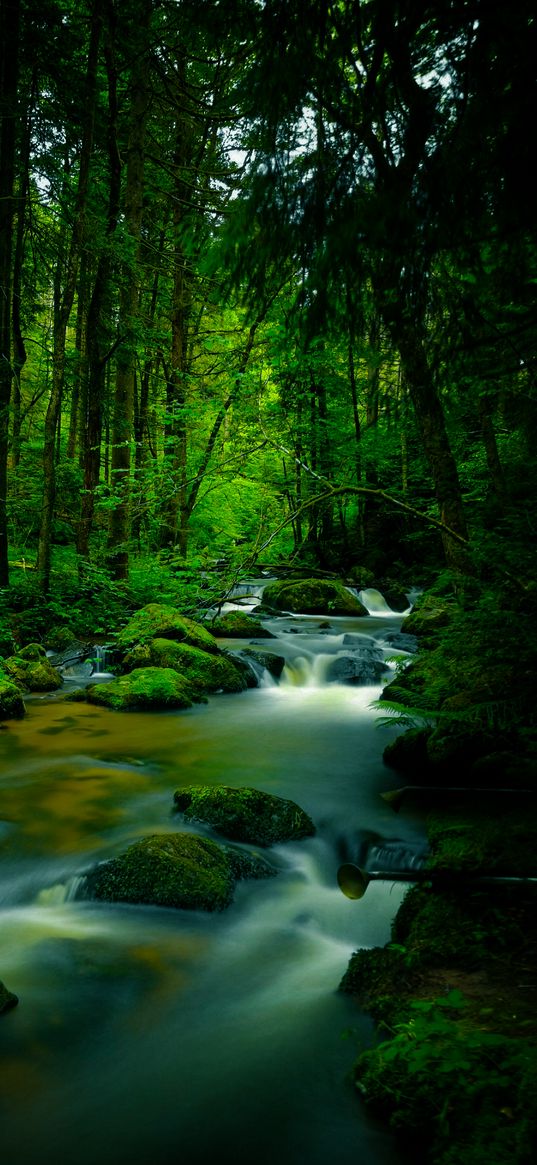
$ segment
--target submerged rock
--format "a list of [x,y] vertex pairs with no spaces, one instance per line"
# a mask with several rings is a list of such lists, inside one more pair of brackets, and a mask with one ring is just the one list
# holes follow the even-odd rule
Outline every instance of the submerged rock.
[[268,863],[252,854],[244,854],[219,845],[210,839],[187,833],[153,835],[136,842],[123,854],[99,865],[86,876],[85,896],[105,900],[194,910],[221,911],[231,904],[236,880],[247,877],[266,878],[275,872]]
[[151,603],[136,611],[125,627],[118,633],[116,640],[118,647],[128,650],[138,644],[144,644],[153,639],[169,639],[185,643],[209,652],[218,652],[218,646],[213,635],[203,626],[183,615],[175,607],[165,604]]
[[262,638],[275,638],[271,632],[263,626],[259,620],[244,612],[238,611],[230,611],[221,616],[214,619],[210,624],[212,633],[216,636],[227,637],[248,638],[254,636]]
[[234,840],[265,846],[269,846],[280,842],[312,836],[315,832],[315,827],[311,819],[296,803],[253,788],[236,788],[225,786],[195,786],[176,791],[174,798],[176,809],[184,814],[187,820],[199,821],[210,825],[216,832]]
[[17,996],[8,990],[2,981],[0,981],[0,1015],[16,1006],[19,1001]]
[[58,689],[62,684],[62,678],[60,674],[47,657],[45,650],[40,644],[32,643],[20,649],[20,651],[3,662],[2,667],[7,674],[19,687],[29,691],[49,691]]
[[106,683],[88,685],[86,689],[74,691],[70,698],[76,700],[85,699],[90,703],[104,706],[118,711],[139,710],[161,710],[191,708],[195,695],[192,686],[185,678],[170,668],[152,667],[138,668],[127,675],[119,677]]
[[132,674],[134,670],[153,668],[173,670],[189,684],[193,693],[199,696],[220,691],[227,692],[239,692],[245,689],[246,683],[241,671],[234,661],[220,652],[214,654],[190,645],[173,640],[156,638],[145,644],[139,644],[126,654],[122,667]]
[[289,611],[293,613],[367,616],[368,612],[361,602],[341,582],[321,579],[305,579],[294,581],[284,580],[272,582],[265,587],[262,598],[263,606],[268,605],[280,611]]
[[22,693],[19,687],[9,679],[0,670],[0,719],[5,719],[22,718],[25,714],[26,710]]

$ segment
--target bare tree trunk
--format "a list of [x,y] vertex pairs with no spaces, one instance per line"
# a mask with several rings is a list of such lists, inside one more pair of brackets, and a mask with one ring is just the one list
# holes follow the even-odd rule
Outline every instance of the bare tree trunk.
[[9,586],[7,515],[7,477],[9,414],[12,378],[11,327],[11,303],[15,164],[20,7],[19,0],[1,0],[0,5],[0,284],[2,291],[0,298],[0,586]]

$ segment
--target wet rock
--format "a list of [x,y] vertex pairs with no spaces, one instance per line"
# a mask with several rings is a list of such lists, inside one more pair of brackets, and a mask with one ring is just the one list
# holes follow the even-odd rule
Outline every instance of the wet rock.
[[171,669],[186,680],[194,694],[201,696],[219,691],[228,692],[239,692],[245,689],[246,683],[240,670],[232,659],[220,652],[214,654],[187,644],[168,639],[153,639],[149,643],[136,645],[124,658],[123,669],[131,673],[136,669],[145,668]]
[[417,651],[418,643],[418,639],[416,635],[398,632],[389,632],[385,635],[384,640],[397,651],[407,652],[412,654]]
[[375,659],[368,659],[353,655],[335,656],[332,662],[328,662],[325,673],[325,678],[328,683],[340,683],[352,685],[365,685],[378,683],[386,672],[386,665]]
[[2,663],[2,669],[17,686],[26,691],[50,691],[58,689],[62,684],[62,678],[59,672],[51,663],[44,649],[40,644],[32,643],[23,648],[15,655],[10,657]]
[[[141,710],[159,710],[182,709],[191,707],[195,696],[192,686],[186,679],[171,668],[147,667],[137,669],[127,675],[119,677],[106,683],[88,685],[83,691],[83,697],[90,703],[107,707],[118,711]],[[69,697],[73,700],[81,700],[81,694],[79,689]]]
[[123,854],[99,865],[87,875],[84,892],[87,897],[111,901],[195,910],[221,911],[231,904],[236,880],[247,877],[260,878],[270,876],[275,872],[262,858],[221,846],[210,839],[187,833],[151,835],[135,843]]
[[322,579],[304,579],[295,581],[283,580],[269,583],[263,593],[263,603],[282,611],[289,611],[293,613],[367,616],[368,612],[361,602],[341,582]]
[[73,639],[60,650],[58,650],[52,655],[48,657],[52,666],[58,669],[74,667],[81,664],[90,659],[94,656],[95,648],[93,644],[89,642],[76,639]]
[[253,788],[234,788],[225,786],[205,787],[194,787],[176,791],[174,798],[176,810],[182,812],[187,820],[199,821],[210,825],[216,832],[234,840],[265,846],[273,845],[280,842],[312,836],[315,832],[315,826],[307,814],[295,803]]
[[270,651],[260,651],[251,647],[247,647],[238,652],[234,653],[234,658],[246,664],[247,668],[251,671],[252,666],[256,665],[261,669],[266,670],[276,679],[280,677],[285,667],[285,658]]
[[212,621],[210,625],[212,634],[216,636],[228,637],[247,638],[255,636],[262,638],[275,638],[271,632],[263,626],[259,620],[244,612],[238,611],[230,611]]
[[17,996],[8,990],[2,981],[0,981],[0,1015],[15,1007],[19,1001]]
[[373,637],[366,637],[359,634],[348,633],[343,636],[342,646],[351,650],[353,654],[359,655],[361,658],[380,661],[383,661],[384,657],[383,652]]

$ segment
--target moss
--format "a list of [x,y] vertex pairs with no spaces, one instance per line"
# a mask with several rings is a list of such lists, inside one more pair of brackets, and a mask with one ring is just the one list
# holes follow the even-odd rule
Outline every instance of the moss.
[[225,786],[206,787],[200,786],[179,790],[174,795],[175,807],[189,820],[201,821],[210,825],[216,832],[232,839],[265,846],[269,846],[283,841],[313,836],[316,827],[306,813],[295,803],[252,788],[233,788]]
[[248,638],[254,636],[260,638],[275,638],[272,634],[259,620],[244,612],[238,611],[231,611],[211,621],[211,631],[215,636]]
[[432,730],[431,728],[417,728],[408,730],[389,743],[383,751],[383,758],[385,763],[400,772],[418,778],[427,772],[428,765],[427,742]]
[[206,628],[183,615],[175,608],[166,604],[151,603],[137,611],[122,630],[118,633],[116,641],[120,648],[128,649],[139,643],[144,644],[155,638],[166,638],[189,644],[209,652],[218,652],[218,646],[215,639]]
[[1,980],[0,983],[0,1015],[6,1012],[16,1006],[18,1002],[18,997],[7,989],[7,988]]
[[263,604],[280,610],[306,614],[329,613],[335,615],[367,616],[368,612],[356,597],[342,584],[336,581],[315,579],[306,579],[298,581],[281,580],[270,583],[263,590]]
[[3,672],[0,672],[0,718],[4,719],[21,718],[24,716],[26,711],[23,696],[20,689],[12,680],[7,678]]
[[461,810],[439,815],[431,815],[428,820],[428,833],[431,850],[430,866],[436,871],[453,870],[472,874],[487,873],[503,876],[531,877],[537,875],[537,825],[531,812],[520,810],[506,810],[499,817],[495,814],[488,815],[481,810],[474,813]]
[[134,710],[182,709],[191,707],[193,700],[193,690],[189,682],[170,668],[148,667],[137,669],[128,675],[119,677],[107,683],[89,685],[85,690],[85,696],[88,702],[121,711]]
[[36,643],[32,643],[23,648],[15,655],[4,661],[3,668],[13,681],[22,688],[29,691],[46,691],[55,690],[61,687],[63,681],[59,671],[51,665],[42,646]]
[[149,836],[135,843],[122,855],[98,866],[87,877],[87,896],[105,900],[209,911],[222,910],[231,903],[236,878],[232,861],[224,849],[211,840],[191,834],[180,833]]
[[123,665],[127,670],[150,667],[171,669],[184,678],[198,695],[220,691],[229,692],[239,692],[245,690],[246,684],[241,673],[231,660],[222,654],[212,654],[190,645],[167,639],[157,639],[145,644],[139,645],[126,655]]

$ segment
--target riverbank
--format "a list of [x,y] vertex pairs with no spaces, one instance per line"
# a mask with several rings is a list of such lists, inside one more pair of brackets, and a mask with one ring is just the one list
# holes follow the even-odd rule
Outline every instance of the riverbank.
[[[392,923],[392,941],[383,947],[356,952],[339,988],[352,996],[377,1020],[378,1044],[360,1053],[353,1067],[353,1082],[370,1109],[388,1123],[400,1146],[428,1165],[523,1165],[535,1159],[537,1140],[537,1022],[535,1007],[537,987],[537,885],[533,882],[501,882],[506,873],[524,878],[533,870],[537,828],[527,813],[515,810],[502,819],[482,810],[473,816],[460,807],[429,819],[431,881],[409,889]],[[499,880],[485,888],[477,880],[487,871]]]

